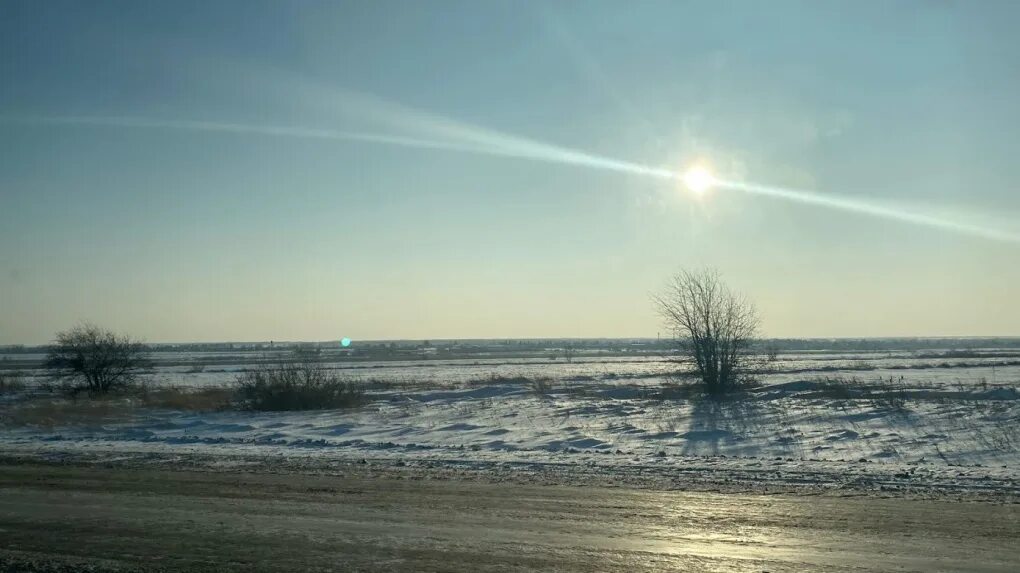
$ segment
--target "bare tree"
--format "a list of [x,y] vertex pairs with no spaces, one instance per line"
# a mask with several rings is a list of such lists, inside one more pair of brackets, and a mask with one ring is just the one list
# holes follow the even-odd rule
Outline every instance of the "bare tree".
[[84,390],[94,394],[104,394],[115,388],[125,386],[135,379],[139,371],[147,365],[146,350],[143,344],[125,335],[119,335],[90,323],[82,323],[68,330],[57,333],[54,344],[49,349],[45,365],[51,372],[53,378],[69,382],[71,391],[76,392]]
[[659,312],[676,338],[681,355],[693,365],[694,372],[703,383],[708,393],[718,395],[734,389],[749,380],[758,370],[760,360],[751,351],[757,336],[759,321],[755,307],[743,297],[731,291],[723,284],[717,271],[703,270],[698,272],[682,271],[672,277],[668,286],[662,294],[652,296]]

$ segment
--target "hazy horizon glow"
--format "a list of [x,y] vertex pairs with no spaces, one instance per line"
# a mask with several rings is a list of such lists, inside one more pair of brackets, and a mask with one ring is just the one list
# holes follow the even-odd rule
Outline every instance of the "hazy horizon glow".
[[[1008,25],[1020,6],[934,6],[921,2],[884,7],[786,2],[734,11],[707,4],[619,6],[595,1],[585,8],[523,2],[520,6],[367,3],[281,5],[259,1],[185,7],[139,1],[129,11],[110,6],[45,8],[17,0],[0,26],[0,49],[15,56],[0,63],[0,343],[39,343],[78,320],[89,320],[154,341],[583,337],[653,337],[661,328],[647,298],[679,267],[716,266],[731,285],[757,302],[769,337],[1020,335],[1014,285],[1020,284],[1019,112],[1020,78],[1001,72],[1020,56]],[[673,23],[693,18],[703,24],[678,37]]]

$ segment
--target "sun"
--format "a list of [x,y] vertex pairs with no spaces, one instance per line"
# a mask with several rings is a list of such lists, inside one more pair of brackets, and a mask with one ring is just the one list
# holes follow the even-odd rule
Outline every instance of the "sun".
[[684,185],[693,192],[699,195],[703,194],[711,188],[715,181],[715,179],[709,170],[702,166],[695,166],[690,168],[683,173],[681,178]]

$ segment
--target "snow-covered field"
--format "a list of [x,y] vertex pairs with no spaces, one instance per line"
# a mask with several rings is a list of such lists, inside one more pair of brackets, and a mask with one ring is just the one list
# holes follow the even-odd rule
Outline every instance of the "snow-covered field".
[[[94,419],[42,424],[3,422],[0,452],[148,452],[302,456],[335,459],[457,462],[596,463],[603,467],[650,466],[680,468],[709,461],[740,465],[762,463],[792,465],[826,462],[837,475],[842,464],[883,464],[891,470],[920,467],[950,475],[976,471],[1015,481],[1020,471],[1020,367],[1014,364],[1020,356],[968,357],[948,360],[884,353],[880,355],[807,355],[786,357],[762,386],[739,400],[713,401],[676,392],[663,375],[671,365],[655,359],[578,359],[570,363],[532,360],[464,361],[357,364],[349,373],[376,382],[368,405],[352,410],[268,413],[244,412],[195,412],[158,409],[124,409]],[[187,366],[162,369],[152,374],[150,383],[201,386],[228,383],[239,366],[189,373]],[[490,379],[493,374],[551,377],[552,390],[539,393],[527,382]],[[7,395],[0,402],[0,417],[27,402],[28,397]]]

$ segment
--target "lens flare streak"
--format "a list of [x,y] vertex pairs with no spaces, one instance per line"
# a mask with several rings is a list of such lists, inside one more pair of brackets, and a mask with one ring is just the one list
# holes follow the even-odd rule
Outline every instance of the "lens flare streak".
[[382,133],[357,132],[310,128],[185,120],[169,120],[139,117],[101,116],[49,116],[45,117],[0,117],[0,123],[38,125],[65,125],[182,130],[344,141],[355,141],[425,149],[444,150],[476,154],[519,158],[558,164],[574,165],[663,178],[675,177],[673,172],[624,161],[606,158],[579,151],[486,130],[477,132],[466,130],[455,132],[443,130],[442,136],[458,135],[461,141],[452,141],[448,139],[430,139]]
[[72,125],[103,127],[113,127],[214,132],[264,136],[366,142],[427,149],[449,150],[463,152],[478,152],[477,147],[454,143],[396,135],[280,126],[274,126],[188,120],[168,120],[138,117],[98,116],[50,116],[39,117],[0,118],[0,122],[13,124]]
[[842,197],[835,197],[814,192],[782,188],[735,181],[715,180],[714,185],[720,188],[734,190],[828,208],[852,212],[960,233],[1000,241],[1020,243],[1020,233],[1012,232],[963,223],[920,213],[906,211]]
[[1020,233],[970,224],[925,214],[887,207],[860,200],[812,192],[716,178],[706,172],[695,177],[691,171],[684,173],[601,156],[504,133],[429,114],[394,104],[385,104],[386,111],[396,111],[406,119],[413,116],[418,120],[409,123],[432,133],[441,139],[433,139],[381,133],[355,132],[308,128],[183,120],[169,120],[138,117],[66,116],[0,118],[0,122],[9,124],[62,125],[186,130],[328,140],[350,141],[518,158],[551,163],[572,165],[679,181],[693,190],[712,188],[731,190],[908,223],[998,241],[1020,243]]

